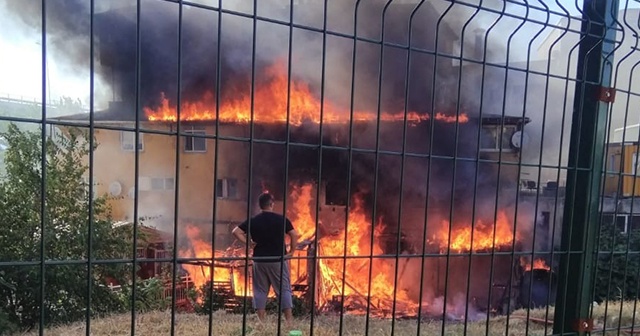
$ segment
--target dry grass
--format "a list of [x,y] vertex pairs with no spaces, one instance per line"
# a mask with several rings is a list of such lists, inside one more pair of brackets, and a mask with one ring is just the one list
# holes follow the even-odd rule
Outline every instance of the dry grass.
[[[624,304],[616,303],[609,304],[605,320],[605,305],[599,305],[594,310],[596,328],[602,329],[606,320],[606,328],[630,327],[635,317],[636,330],[640,329],[640,316],[633,313],[633,302],[625,302]],[[540,321],[545,319],[546,310],[530,310],[530,317],[540,319],[536,322],[525,320],[527,311],[518,311],[513,313],[508,321],[509,328],[508,335],[545,335],[545,325]],[[365,318],[357,316],[344,316],[342,335],[348,336],[359,335],[391,335],[391,320],[370,319],[368,334],[365,331]],[[171,335],[171,312],[154,312],[138,315],[136,322],[136,335]],[[130,314],[91,320],[91,334],[96,336],[117,335],[130,335],[131,323]],[[194,314],[176,314],[175,334],[192,336],[208,335],[208,317]],[[242,335],[242,316],[216,312],[213,316],[212,335]],[[486,320],[467,323],[466,335],[506,335],[507,317],[496,317],[489,320],[488,331]],[[333,336],[339,334],[339,316],[319,316],[314,321],[314,336]],[[63,336],[86,335],[84,322],[70,325],[50,328],[46,330],[46,335]],[[271,317],[261,331],[254,316],[248,316],[246,325],[254,331],[246,335],[276,335],[276,317]],[[417,320],[399,320],[395,322],[394,335],[417,335]],[[442,321],[427,321],[421,323],[420,335],[442,335]],[[463,322],[448,321],[445,325],[444,335],[464,335],[465,327]],[[297,319],[294,328],[302,331],[305,336],[310,334],[310,321],[306,319]],[[549,319],[553,320],[553,308],[549,308]],[[551,334],[551,326],[547,326],[546,334]],[[606,334],[618,335],[614,330]],[[284,329],[282,335],[287,335],[288,330]],[[622,307],[622,319],[618,318]],[[23,335],[36,335],[36,332]]]

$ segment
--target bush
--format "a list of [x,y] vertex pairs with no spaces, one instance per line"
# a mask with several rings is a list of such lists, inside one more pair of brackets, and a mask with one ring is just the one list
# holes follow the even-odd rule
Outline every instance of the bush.
[[15,322],[15,321],[11,319],[9,315],[4,312],[3,310],[0,310],[0,336],[9,335],[11,335],[18,332],[19,331],[19,327]]
[[[605,223],[601,227],[599,243],[599,253],[597,257],[597,263],[595,283],[595,300],[599,302],[606,300],[634,300],[638,298],[638,279],[640,268],[640,232],[633,230],[628,234],[622,234],[616,225],[607,225],[610,223]],[[632,253],[627,254],[627,250]]]
[[[137,312],[162,311],[171,307],[171,297],[167,296],[167,297],[164,296],[165,286],[164,280],[160,278],[149,278],[151,279],[140,280],[136,282],[136,289],[135,308]],[[131,311],[132,308],[131,304],[132,286],[122,286],[122,290],[118,293],[122,311]]]

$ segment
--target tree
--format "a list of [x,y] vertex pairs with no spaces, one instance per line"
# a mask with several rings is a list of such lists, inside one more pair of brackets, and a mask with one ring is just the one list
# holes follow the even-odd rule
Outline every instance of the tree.
[[[71,128],[65,136],[48,137],[45,142],[45,158],[42,157],[42,142],[40,132],[23,131],[11,123],[6,131],[0,133],[0,137],[4,138],[8,146],[5,152],[5,173],[0,178],[0,260],[7,262],[38,262],[42,260],[67,261],[80,261],[74,264],[46,265],[44,275],[44,297],[41,297],[41,273],[39,264],[4,267],[0,269],[0,326],[9,321],[21,329],[27,329],[37,325],[43,311],[45,324],[62,323],[85,318],[89,285],[91,297],[90,310],[92,315],[113,312],[123,309],[122,300],[106,286],[104,278],[108,276],[126,282],[132,270],[123,264],[93,264],[90,279],[86,262],[89,256],[88,243],[92,234],[92,260],[120,259],[132,250],[130,235],[127,228],[114,228],[105,198],[95,198],[91,204],[93,211],[93,220],[89,229],[89,217],[90,196],[83,178],[88,169],[83,159],[89,154],[88,138],[86,132]],[[42,159],[45,159],[45,177],[43,181]],[[43,185],[45,206],[41,213]],[[44,234],[44,242],[41,246],[41,238]]]

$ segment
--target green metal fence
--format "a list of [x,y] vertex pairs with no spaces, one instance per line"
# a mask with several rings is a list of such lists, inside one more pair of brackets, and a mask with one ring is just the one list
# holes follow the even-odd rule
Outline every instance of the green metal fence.
[[[0,60],[0,91],[13,91],[0,101],[0,296],[0,334],[105,335],[119,334],[302,335],[617,335],[638,333],[636,313],[640,280],[640,212],[636,201],[640,146],[637,79],[640,4],[636,1],[592,0],[577,1],[323,0],[233,1],[95,0],[0,0],[3,35],[0,44],[9,50]],[[270,261],[258,252],[271,242],[261,241],[258,195],[271,193],[275,212],[289,218],[300,239],[294,244],[288,239],[275,264],[292,285],[273,284],[262,323],[255,317],[256,266]],[[231,230],[243,223],[257,244],[244,244]],[[16,98],[32,89],[41,95],[39,103]],[[278,223],[266,231],[287,232],[284,216]],[[292,307],[272,293],[292,293]],[[286,307],[291,308],[294,320],[285,320]]]

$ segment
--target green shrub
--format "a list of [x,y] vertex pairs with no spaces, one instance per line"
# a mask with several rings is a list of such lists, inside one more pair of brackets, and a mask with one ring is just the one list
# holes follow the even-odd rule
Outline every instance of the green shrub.
[[601,227],[598,246],[599,252],[596,259],[597,263],[595,278],[595,300],[599,302],[606,300],[633,300],[638,298],[638,285],[640,266],[640,232],[633,230],[628,234],[623,234],[616,226],[609,223],[604,223]]
[[[164,280],[160,278],[149,278],[151,279],[139,280],[136,283],[136,289],[135,308],[137,312],[161,311],[171,308],[171,296],[164,296],[165,286]],[[121,306],[123,311],[131,311],[132,295],[132,286],[126,284],[118,293]]]

